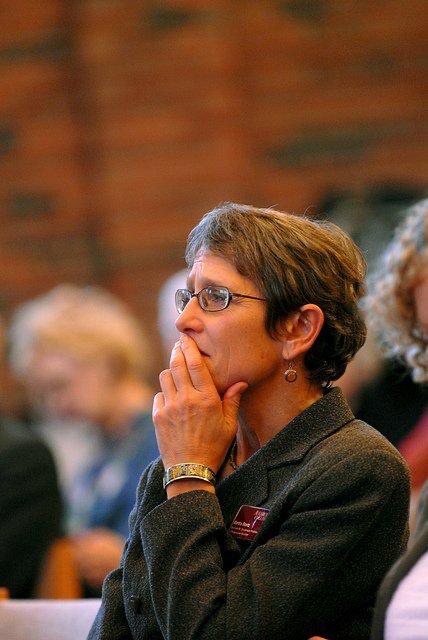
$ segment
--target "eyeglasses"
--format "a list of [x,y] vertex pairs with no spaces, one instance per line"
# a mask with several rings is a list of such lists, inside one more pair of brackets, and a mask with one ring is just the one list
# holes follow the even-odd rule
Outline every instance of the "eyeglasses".
[[223,310],[227,308],[233,298],[243,298],[262,301],[266,301],[266,299],[258,297],[236,293],[232,293],[227,287],[221,286],[209,286],[204,288],[197,293],[193,293],[186,289],[178,289],[175,294],[175,303],[178,313],[182,313],[187,305],[193,297],[196,297],[201,308],[205,311],[214,312]]

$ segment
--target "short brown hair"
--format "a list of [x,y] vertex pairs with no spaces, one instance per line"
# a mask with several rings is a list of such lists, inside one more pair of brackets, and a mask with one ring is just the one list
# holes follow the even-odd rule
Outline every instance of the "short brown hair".
[[309,303],[317,304],[323,311],[325,319],[321,332],[311,349],[306,353],[304,362],[312,380],[326,384],[342,375],[348,363],[365,341],[366,328],[358,303],[364,292],[364,282],[366,267],[362,253],[348,235],[336,225],[303,216],[228,202],[221,205],[206,214],[189,235],[186,251],[186,260],[190,268],[200,250],[208,250],[229,260],[240,274],[251,279],[267,299],[266,328],[274,337],[278,322],[303,305]]

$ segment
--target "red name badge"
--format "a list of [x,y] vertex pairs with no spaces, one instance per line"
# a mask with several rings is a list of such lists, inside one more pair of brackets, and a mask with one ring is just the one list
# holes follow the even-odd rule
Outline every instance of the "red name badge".
[[236,538],[243,540],[252,541],[256,536],[268,514],[269,510],[264,508],[251,506],[252,505],[242,505],[239,509],[229,529],[230,533]]

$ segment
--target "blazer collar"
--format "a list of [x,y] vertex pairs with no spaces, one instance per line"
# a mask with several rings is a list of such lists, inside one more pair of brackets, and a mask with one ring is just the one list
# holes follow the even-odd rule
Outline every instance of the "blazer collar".
[[260,451],[263,451],[267,466],[272,467],[301,460],[311,448],[326,437],[354,419],[354,415],[346,401],[340,388],[334,387],[327,390],[323,396],[297,416],[264,446]]

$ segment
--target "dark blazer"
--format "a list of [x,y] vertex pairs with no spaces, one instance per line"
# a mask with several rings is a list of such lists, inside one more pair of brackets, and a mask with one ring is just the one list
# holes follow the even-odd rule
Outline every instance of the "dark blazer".
[[383,640],[384,636],[384,628],[387,609],[396,590],[401,582],[415,565],[424,553],[428,553],[428,483],[426,483],[421,493],[419,504],[419,509],[417,525],[415,533],[412,537],[407,552],[396,562],[383,581],[378,594],[373,622],[372,637],[373,640]]
[[[374,429],[355,419],[338,388],[334,388],[292,421],[232,474],[217,484],[216,495],[203,491],[192,491],[168,500],[162,486],[163,467],[160,460],[152,464],[143,475],[130,521],[131,533],[125,548],[120,567],[105,579],[101,608],[89,636],[91,640],[157,639],[180,640],[293,640],[318,635],[334,640],[366,639],[370,634],[371,615],[377,589],[384,574],[406,546],[409,487],[408,472],[399,453]],[[265,507],[270,512],[253,542],[236,541],[228,530],[241,504]]]
[[21,425],[0,423],[0,585],[8,588],[12,598],[27,598],[32,596],[41,563],[48,548],[52,541],[61,534],[62,507],[55,468],[52,456],[46,446],[32,436]]

